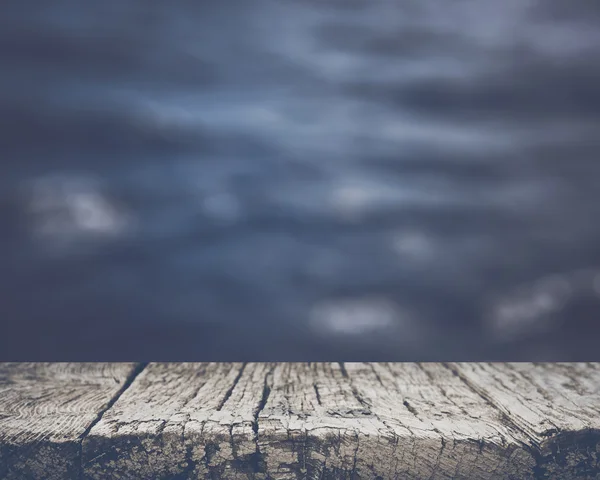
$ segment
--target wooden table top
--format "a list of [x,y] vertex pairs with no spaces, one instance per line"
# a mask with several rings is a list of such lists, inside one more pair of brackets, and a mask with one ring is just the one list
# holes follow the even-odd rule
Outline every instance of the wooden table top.
[[600,478],[600,364],[462,363],[454,364],[418,363],[110,363],[5,363],[0,365],[0,479],[245,479],[282,480],[315,479],[566,479]]

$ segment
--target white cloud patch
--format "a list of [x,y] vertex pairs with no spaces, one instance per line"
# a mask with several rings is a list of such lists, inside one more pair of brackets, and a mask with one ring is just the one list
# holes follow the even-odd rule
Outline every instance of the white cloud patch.
[[130,218],[109,196],[103,193],[98,183],[88,178],[78,177],[52,176],[35,180],[26,189],[26,207],[30,220],[30,226],[32,234],[39,239],[46,242],[67,242],[92,238],[109,238],[123,233],[130,224]]
[[326,301],[315,306],[312,311],[310,321],[313,328],[317,333],[325,335],[333,335],[352,336],[380,332],[400,326],[408,320],[405,314],[392,302],[386,299],[373,297],[374,298],[343,299]]
[[530,285],[523,286],[497,300],[492,305],[489,313],[488,324],[489,331],[495,341],[504,342],[550,330],[555,326],[555,322],[559,319],[558,313],[564,309],[568,302],[576,296],[596,293],[600,295],[599,282],[600,276],[596,270],[586,269],[559,275],[554,275],[542,278]]
[[429,260],[433,258],[437,252],[437,246],[431,237],[421,232],[408,230],[398,232],[392,236],[392,248],[401,259],[407,259],[420,261],[425,260]]

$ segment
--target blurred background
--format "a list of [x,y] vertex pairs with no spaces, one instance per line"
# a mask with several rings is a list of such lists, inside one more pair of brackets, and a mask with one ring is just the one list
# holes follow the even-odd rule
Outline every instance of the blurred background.
[[600,46],[600,4],[594,0],[254,0],[168,1],[149,0],[3,0],[0,21],[0,353],[1,360],[600,360]]

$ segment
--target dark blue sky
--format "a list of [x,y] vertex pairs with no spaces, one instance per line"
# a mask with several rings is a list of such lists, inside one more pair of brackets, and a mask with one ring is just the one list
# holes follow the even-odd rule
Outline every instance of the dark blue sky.
[[152,0],[58,1],[4,0],[0,17],[0,272],[0,360],[497,360],[598,360],[600,284],[600,3],[590,0],[480,0],[162,1]]

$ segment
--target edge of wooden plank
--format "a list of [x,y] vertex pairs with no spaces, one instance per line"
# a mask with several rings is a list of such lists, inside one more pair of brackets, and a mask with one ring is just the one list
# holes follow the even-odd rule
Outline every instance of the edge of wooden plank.
[[[123,398],[92,430],[83,443],[83,461],[86,478],[102,479],[123,478],[164,478],[175,479],[198,478],[219,478],[226,471],[224,478],[235,478],[235,471],[245,476],[260,468],[260,456],[256,454],[256,418],[261,408],[261,394],[265,375],[269,369],[268,364],[214,363],[151,363]],[[175,396],[164,395],[164,389],[177,392]],[[240,408],[223,408],[227,404]]]
[[[160,386],[163,379],[154,378],[149,368],[126,394],[134,404],[116,406],[84,440],[84,458],[86,478],[95,480],[140,478],[262,480],[390,478],[444,478],[436,475],[442,470],[456,478],[519,479],[532,478],[535,461],[523,444],[515,441],[507,430],[496,439],[490,438],[482,443],[476,438],[444,436],[432,428],[421,428],[410,408],[400,403],[399,407],[412,428],[408,428],[391,417],[381,416],[362,404],[352,386],[352,376],[342,364],[335,368],[339,390],[327,392],[302,375],[301,368],[289,366],[295,376],[287,377],[284,371],[290,364],[248,364],[240,375],[228,374],[228,384],[220,387],[222,410],[202,412],[167,408],[158,404],[143,412],[145,399],[135,398],[145,390],[140,382],[148,381]],[[291,395],[298,385],[318,404],[341,394],[349,407],[322,418],[272,402],[275,395]],[[246,390],[252,393],[247,405],[252,412],[238,417],[228,401],[243,397]],[[186,382],[195,376],[182,370],[174,384],[181,386],[180,374],[187,375]],[[321,380],[327,379],[327,372],[322,372]],[[399,460],[398,470],[392,464],[395,460]],[[202,409],[202,405],[197,403],[192,407]],[[197,392],[193,387],[185,394]],[[474,393],[476,401],[483,402]]]
[[99,411],[95,419],[90,423],[82,434],[78,438],[78,455],[77,459],[78,467],[78,473],[79,479],[84,479],[83,454],[83,443],[95,425],[99,423],[106,412],[109,411],[147,366],[149,362],[141,362],[134,365],[132,370],[126,378],[121,387]]
[[[574,478],[600,478],[600,396],[597,406],[590,411],[590,405],[585,405],[585,401],[576,404],[575,400],[584,398],[593,392],[585,392],[582,386],[569,385],[574,394],[568,399],[562,398],[564,394],[551,396],[536,381],[535,374],[539,376],[537,380],[543,379],[542,367],[552,366],[554,370],[549,376],[555,379],[578,381],[571,376],[559,376],[563,364],[572,367],[578,363],[544,363],[539,365],[531,364],[534,368],[526,374],[522,373],[522,381],[526,386],[525,391],[516,390],[514,398],[523,397],[514,404],[521,402],[525,412],[536,418],[540,423],[529,424],[515,408],[507,407],[507,398],[492,393],[483,381],[477,383],[477,377],[470,375],[464,365],[484,368],[488,366],[510,371],[518,380],[519,372],[513,371],[509,362],[502,363],[459,363],[447,364],[449,369],[475,392],[491,404],[528,439],[527,447],[535,460],[534,474],[536,479],[557,478],[563,479]],[[564,406],[563,399],[579,412],[564,419],[574,422],[570,425],[555,425],[550,417],[554,411],[562,413]],[[588,364],[587,373],[594,371],[597,383],[593,393],[600,394],[600,364]],[[508,385],[496,380],[491,384],[494,388],[501,384],[504,391]],[[551,404],[552,400],[563,405]],[[521,362],[516,365],[525,364]]]
[[[83,441],[93,426],[100,421],[103,415],[118,399],[144,367],[144,364],[136,364],[132,363],[123,365],[130,365],[131,370],[123,379],[119,389],[112,393],[103,403],[99,404],[96,412],[90,412],[88,416],[94,415],[87,424],[75,426],[72,432],[68,433],[68,421],[66,427],[67,431],[49,432],[49,436],[42,436],[32,428],[28,431],[28,425],[24,421],[23,429],[17,437],[4,434],[0,429],[0,477],[8,480],[17,479],[39,479],[49,480],[78,479],[83,478],[82,457],[82,447]],[[62,418],[81,417],[75,413],[57,415],[57,423]],[[14,369],[28,365],[21,363],[5,363],[4,366],[14,365]],[[8,383],[13,382],[8,374],[3,380]],[[44,364],[37,363],[32,365],[40,366]],[[31,399],[34,403],[36,398]]]
[[[429,452],[438,455],[437,463],[446,449],[459,447],[456,454],[465,456],[461,462],[473,462],[471,455],[479,448],[499,449],[495,452],[488,451],[489,456],[503,456],[503,445],[480,445],[475,439],[462,445],[454,439],[423,436],[418,442],[403,444],[396,434],[391,434],[386,422],[351,412],[337,427],[333,420],[312,431],[290,436],[289,428],[271,430],[274,423],[285,421],[292,412],[276,414],[267,407],[273,386],[273,372],[277,364],[260,369],[260,364],[250,364],[246,372],[244,366],[227,387],[221,403],[225,404],[232,396],[242,398],[246,388],[252,388],[255,402],[250,413],[236,419],[230,412],[167,426],[156,435],[149,431],[146,440],[159,441],[158,448],[166,446],[172,450],[157,451],[156,456],[162,463],[180,462],[171,474],[155,477],[178,480],[209,477],[215,479],[274,480],[312,478],[306,468],[291,467],[302,461],[304,449],[312,449],[315,465],[311,472],[320,472],[317,478],[323,480],[364,478],[365,470],[356,470],[362,455],[364,464],[380,464],[400,452],[399,448],[422,449],[421,457]],[[502,415],[508,426],[521,433],[525,440],[517,443],[517,448],[506,449],[507,463],[482,478],[500,478],[537,480],[555,478],[563,480],[600,477],[600,429],[550,432],[542,439],[523,428],[512,416],[506,416],[501,405],[456,368],[456,364],[442,364],[474,393]],[[118,390],[99,410],[95,417],[75,439],[43,441],[31,446],[24,446],[29,454],[38,455],[38,466],[24,475],[5,478],[83,479],[112,478],[139,478],[123,464],[108,475],[85,468],[105,453],[101,450],[110,445],[117,452],[131,448],[130,439],[143,451],[143,439],[134,433],[117,439],[106,436],[97,427],[106,415],[113,412],[115,405],[139,378],[147,365],[138,363]],[[325,469],[322,464],[330,453],[333,464],[340,463],[340,468]],[[39,475],[39,463],[59,473]],[[435,470],[424,479],[448,478]],[[6,454],[14,455],[3,446],[0,455],[0,466]],[[317,385],[313,385],[317,402],[324,393],[319,391]],[[290,456],[289,468],[281,455],[287,451]],[[224,422],[229,431],[220,432],[218,422]],[[134,457],[131,461],[148,461],[148,457]],[[154,467],[151,462],[145,466],[150,473]],[[398,475],[388,478],[417,478]],[[385,473],[373,478],[388,479]],[[452,478],[479,478],[459,475]],[[207,420],[212,428],[204,428]]]
[[[453,413],[442,412],[438,421],[432,421],[431,407],[417,398],[419,394],[437,386],[427,372],[416,367],[411,370],[421,378],[404,378],[404,386],[410,384],[415,397],[408,398],[392,385],[399,377],[390,376],[386,379],[370,368],[373,364],[341,363],[329,372],[316,377],[315,391],[324,385],[329,391],[314,393],[319,406],[324,395],[334,400],[336,405],[345,407],[332,416],[309,416],[287,413],[287,401],[271,404],[259,418],[263,435],[261,442],[271,478],[286,480],[309,479],[353,479],[357,478],[400,479],[439,479],[443,478],[494,479],[505,478],[524,479],[535,463],[529,454],[504,426],[494,422],[502,431],[493,428],[481,433],[483,438],[464,435],[470,426],[455,435],[442,425],[451,420]],[[312,385],[307,384],[303,386],[305,400],[310,401]],[[443,368],[442,375],[447,379],[453,376]],[[481,404],[481,399],[471,392],[472,399]],[[421,406],[429,408],[429,412],[418,412]],[[383,399],[388,388],[392,392],[389,398]],[[335,377],[335,381],[322,385],[330,377]],[[450,407],[451,401],[446,397],[446,406]],[[464,388],[460,382],[454,380],[454,384]],[[356,383],[362,378],[362,385]],[[386,414],[386,407],[392,408]]]

